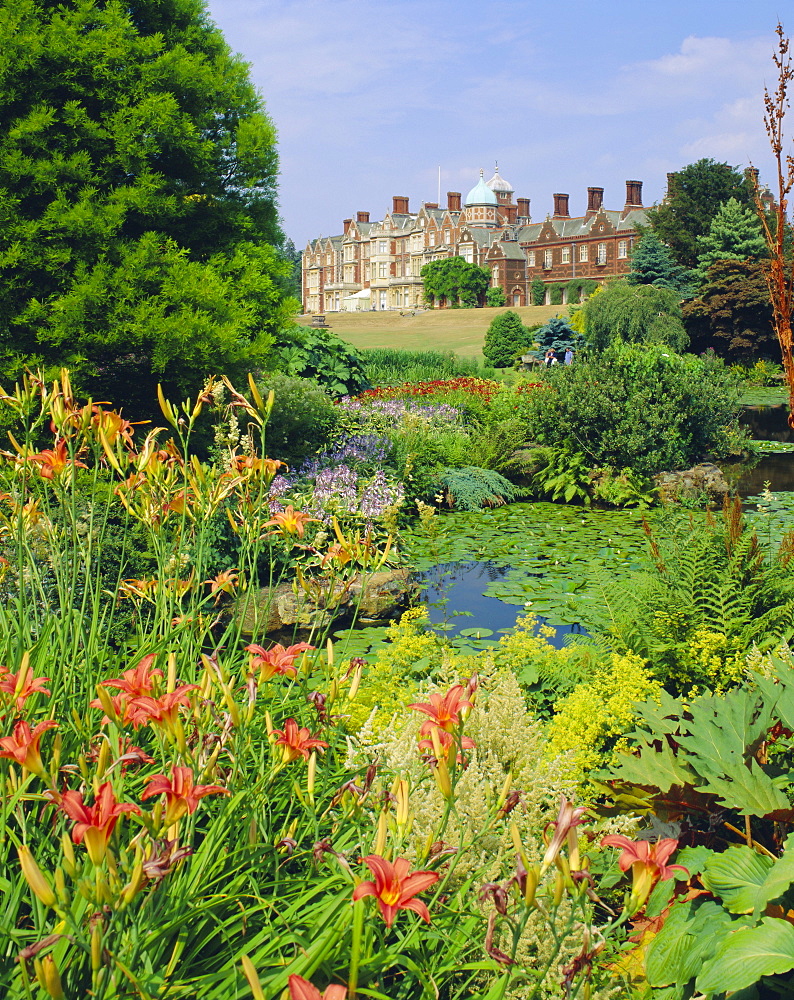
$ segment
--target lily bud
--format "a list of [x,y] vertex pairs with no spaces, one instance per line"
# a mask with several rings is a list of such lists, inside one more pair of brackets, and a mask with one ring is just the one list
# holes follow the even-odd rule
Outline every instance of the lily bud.
[[64,870],[60,867],[55,870],[55,887],[58,900],[62,906],[67,907],[70,901],[70,897],[65,880]]
[[409,803],[409,786],[408,781],[404,779],[400,779],[395,793],[397,800],[396,821],[399,828],[405,827],[408,821]]
[[29,887],[36,897],[46,906],[54,908],[56,903],[56,896],[51,886],[39,868],[30,850],[26,845],[22,845],[18,847],[18,855],[23,875]]
[[314,794],[317,760],[317,755],[316,751],[312,751],[310,755],[307,770],[307,793],[309,800],[313,805],[314,802]]
[[98,972],[102,965],[102,939],[103,939],[101,922],[97,921],[92,929],[90,946],[91,954],[91,967],[93,972]]
[[535,864],[528,869],[526,875],[526,879],[524,895],[524,901],[527,906],[533,905],[535,901],[537,887],[540,879],[540,864]]
[[386,844],[387,830],[387,816],[386,812],[381,812],[378,822],[378,829],[375,846],[373,852],[374,854],[383,856]]
[[446,760],[442,758],[433,769],[434,776],[438,787],[444,797],[448,799],[452,797],[452,790],[450,776],[448,766]]
[[561,902],[565,885],[565,877],[562,872],[558,872],[555,879],[553,894],[553,905],[555,908],[559,906]]

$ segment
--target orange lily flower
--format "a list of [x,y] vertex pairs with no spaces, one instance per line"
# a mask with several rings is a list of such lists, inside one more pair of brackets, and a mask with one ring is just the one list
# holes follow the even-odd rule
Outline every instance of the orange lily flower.
[[304,537],[305,525],[311,522],[318,522],[318,518],[313,518],[304,512],[295,512],[293,505],[288,505],[284,511],[274,514],[272,519],[264,523],[264,527],[274,526],[278,528],[281,534],[286,537],[288,535],[296,535],[301,538]]
[[449,733],[465,719],[467,714],[464,710],[473,708],[472,703],[464,698],[466,690],[462,685],[456,684],[443,696],[437,693],[430,694],[430,703],[419,703],[409,704],[409,708],[425,714],[431,717],[421,727],[420,732],[422,736],[428,735],[433,727],[437,727]]
[[54,448],[45,450],[27,457],[27,461],[38,465],[40,477],[51,480],[58,476],[71,467],[88,468],[83,462],[70,458],[65,439],[59,437],[55,443]]
[[148,722],[161,723],[172,726],[177,718],[180,706],[190,704],[190,699],[187,692],[198,689],[199,685],[191,684],[180,686],[172,692],[168,692],[156,699],[150,696],[142,696],[131,699],[129,705],[130,717],[134,724],[144,724]]
[[348,991],[344,985],[336,984],[329,985],[322,994],[314,985],[302,977],[294,974],[289,976],[289,994],[290,1000],[345,1000]]
[[437,872],[425,871],[409,872],[410,862],[403,858],[398,858],[392,863],[378,855],[369,855],[363,859],[375,877],[375,881],[364,881],[355,888],[352,901],[371,895],[375,896],[382,916],[387,926],[391,927],[398,911],[403,908],[415,911],[425,922],[430,922],[430,914],[425,903],[413,897],[436,883],[440,877]]
[[33,773],[40,775],[45,773],[40,752],[40,743],[41,737],[45,731],[58,726],[57,721],[49,720],[40,723],[31,731],[29,724],[23,720],[15,722],[13,735],[0,739],[0,758],[7,758],[15,761],[20,765]]
[[646,841],[632,841],[624,835],[609,835],[601,839],[601,846],[612,846],[622,848],[622,852],[618,862],[620,869],[625,872],[631,867],[633,882],[628,907],[631,912],[635,912],[643,906],[656,882],[669,880],[675,877],[674,872],[680,872],[689,877],[689,871],[683,866],[665,864],[670,856],[678,847],[678,840],[671,838],[666,838],[653,843]]
[[239,573],[234,569],[229,569],[220,572],[214,577],[204,581],[205,585],[209,585],[211,594],[216,594],[215,602],[217,605],[222,593],[232,594],[238,583]]
[[270,649],[266,649],[260,645],[250,644],[244,648],[251,654],[249,664],[252,671],[259,668],[259,683],[266,681],[277,675],[297,674],[297,669],[294,665],[294,662],[302,652],[317,648],[303,642],[286,647],[276,642]]
[[149,654],[141,659],[135,668],[124,671],[121,678],[114,678],[101,682],[101,686],[115,688],[125,693],[131,697],[139,697],[151,694],[154,686],[155,677],[163,678],[163,673],[161,669],[150,669],[156,657],[156,654]]
[[166,810],[164,820],[165,826],[171,826],[186,814],[192,815],[198,807],[199,801],[203,797],[214,794],[230,794],[227,789],[217,785],[193,785],[194,776],[191,769],[183,766],[174,766],[170,780],[165,774],[155,775],[146,779],[148,786],[141,796],[142,800],[161,794],[166,795]]
[[49,696],[51,691],[43,686],[50,680],[45,677],[37,678],[33,677],[32,671],[27,661],[27,654],[25,654],[19,671],[15,674],[10,672],[4,667],[0,666],[0,692],[11,695],[15,700],[16,708],[18,712],[22,711],[27,700],[35,693],[39,692]]
[[302,756],[308,761],[312,749],[316,748],[321,751],[328,747],[328,743],[319,739],[310,736],[310,730],[304,727],[299,728],[293,718],[286,719],[284,731],[273,729],[273,735],[278,737],[275,741],[275,745],[283,746],[283,762],[288,763]]
[[82,794],[76,791],[65,791],[61,797],[60,807],[65,814],[76,823],[72,831],[72,840],[78,845],[84,841],[90,858],[95,865],[99,865],[105,857],[109,840],[120,816],[125,812],[140,814],[139,806],[129,803],[119,803],[116,799],[111,783],[107,782],[100,786],[93,806],[86,806]]

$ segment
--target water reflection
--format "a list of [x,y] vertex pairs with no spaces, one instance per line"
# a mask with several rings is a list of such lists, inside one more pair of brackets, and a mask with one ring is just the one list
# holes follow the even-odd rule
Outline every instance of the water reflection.
[[[737,489],[740,496],[755,496],[763,490],[765,483],[769,482],[772,491],[785,492],[794,491],[794,453],[764,455],[754,467],[745,469],[741,472],[737,484]],[[752,406],[744,407],[740,416],[740,424],[749,429],[752,439],[785,442],[794,442],[794,430],[788,426],[788,405],[775,405],[773,406]]]
[[[509,604],[483,593],[488,584],[505,578],[511,570],[511,566],[501,566],[489,561],[464,561],[441,564],[415,575],[422,588],[421,600],[429,605],[430,623],[437,625],[450,625],[445,634],[458,635],[462,629],[483,628],[496,633],[500,630],[514,627],[518,617],[526,613],[526,609],[519,605]],[[562,648],[566,634],[588,634],[577,622],[555,627],[555,635],[548,640],[556,648]],[[547,619],[538,615],[538,624],[547,624]],[[541,577],[542,573],[526,574]]]

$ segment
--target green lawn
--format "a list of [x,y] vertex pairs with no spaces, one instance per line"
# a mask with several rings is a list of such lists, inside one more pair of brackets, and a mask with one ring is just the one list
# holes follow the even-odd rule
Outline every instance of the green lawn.
[[[496,315],[508,309],[504,308],[429,310],[414,316],[408,315],[402,316],[397,312],[326,313],[326,321],[335,334],[358,348],[400,348],[410,350],[432,350],[453,351],[465,357],[481,356],[482,344],[489,324]],[[556,314],[567,316],[567,307],[563,305],[515,308],[524,323],[530,325],[545,321]],[[299,320],[310,326],[310,318]]]

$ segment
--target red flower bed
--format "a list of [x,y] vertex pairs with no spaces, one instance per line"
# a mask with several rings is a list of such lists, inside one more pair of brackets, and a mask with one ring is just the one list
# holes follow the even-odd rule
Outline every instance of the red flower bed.
[[[490,402],[503,386],[500,382],[468,376],[462,376],[452,379],[427,381],[415,383],[405,383],[401,386],[384,387],[368,390],[360,394],[359,399],[393,399],[407,396],[414,397],[426,397],[460,391],[479,397],[486,402]],[[518,391],[525,391],[531,388],[538,388],[542,385],[534,383],[520,386]]]

